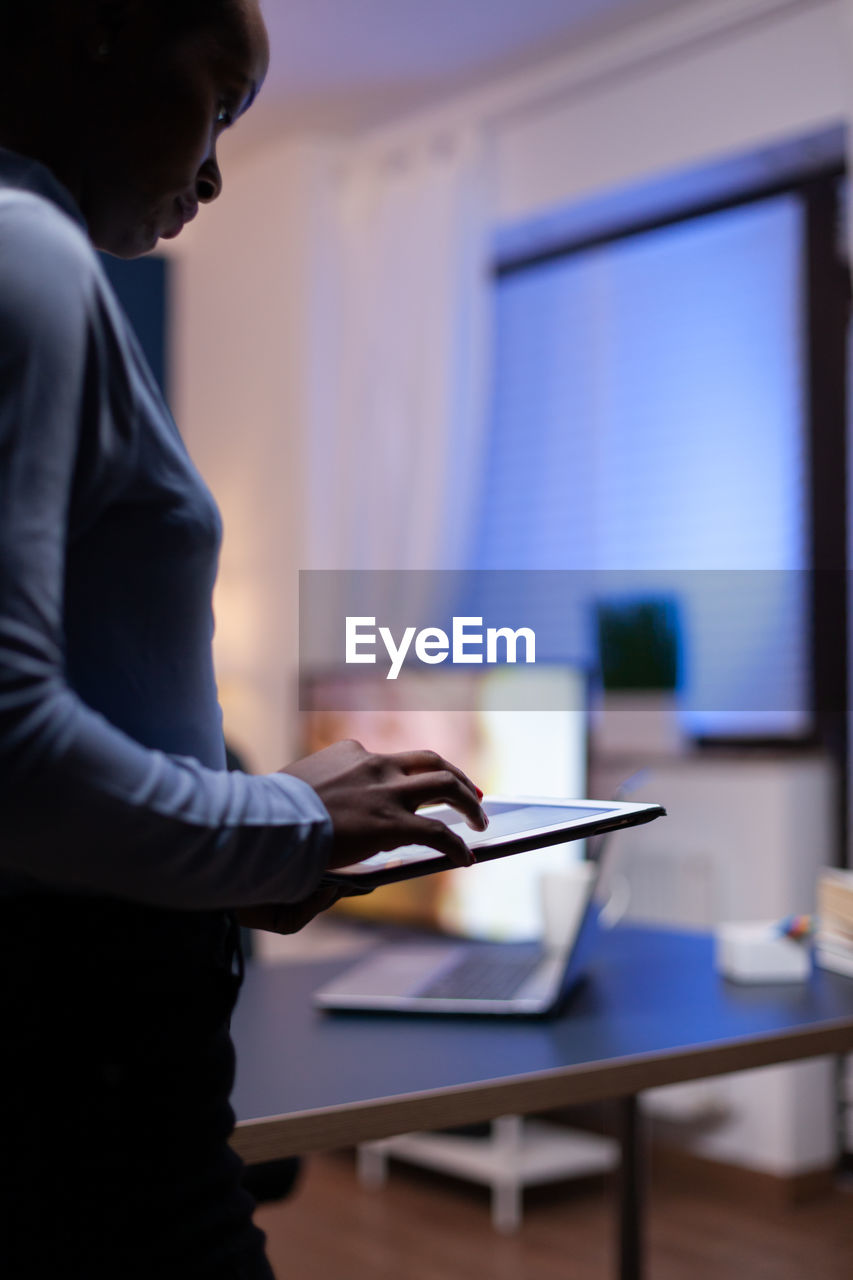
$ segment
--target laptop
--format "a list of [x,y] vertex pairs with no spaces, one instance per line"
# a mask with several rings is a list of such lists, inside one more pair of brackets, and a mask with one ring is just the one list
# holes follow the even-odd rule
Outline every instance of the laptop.
[[577,883],[576,905],[560,943],[551,947],[542,942],[480,942],[432,939],[381,945],[314,993],[315,1004],[323,1010],[455,1015],[543,1016],[555,1011],[583,977],[586,960],[597,935],[601,910],[595,895],[600,876],[604,836],[597,853],[570,868]]

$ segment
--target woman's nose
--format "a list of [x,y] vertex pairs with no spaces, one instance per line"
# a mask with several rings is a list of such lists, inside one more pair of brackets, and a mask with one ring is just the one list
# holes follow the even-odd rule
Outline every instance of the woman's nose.
[[196,193],[200,203],[209,203],[218,198],[222,190],[222,176],[216,158],[210,158],[204,162],[199,170],[196,181]]

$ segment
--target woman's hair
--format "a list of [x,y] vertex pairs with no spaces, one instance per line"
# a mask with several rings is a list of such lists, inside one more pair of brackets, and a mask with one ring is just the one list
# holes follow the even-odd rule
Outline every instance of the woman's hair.
[[[36,40],[52,10],[60,3],[67,12],[76,0],[0,0],[0,50],[20,49],[32,40]],[[179,35],[198,26],[207,25],[234,10],[236,0],[149,0],[149,7],[157,12],[165,34]]]
[[150,5],[159,12],[164,29],[179,32],[214,21],[234,10],[236,0],[149,0]]

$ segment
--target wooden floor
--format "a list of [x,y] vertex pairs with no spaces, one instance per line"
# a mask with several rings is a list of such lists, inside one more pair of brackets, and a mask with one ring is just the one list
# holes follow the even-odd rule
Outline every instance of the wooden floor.
[[[614,1206],[611,1189],[602,1182],[535,1189],[526,1193],[524,1226],[515,1237],[501,1237],[490,1228],[486,1190],[394,1164],[388,1186],[378,1193],[359,1190],[350,1155],[318,1155],[309,1161],[299,1192],[289,1201],[257,1210],[257,1220],[268,1235],[268,1253],[278,1280],[607,1280],[614,1275]],[[782,1210],[699,1193],[663,1174],[654,1180],[649,1197],[648,1238],[648,1280],[853,1280],[853,1190],[840,1190],[821,1202]]]

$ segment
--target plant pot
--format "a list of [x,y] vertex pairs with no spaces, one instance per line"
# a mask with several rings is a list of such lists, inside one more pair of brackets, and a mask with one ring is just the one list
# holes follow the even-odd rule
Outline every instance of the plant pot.
[[622,691],[605,691],[593,722],[593,736],[596,752],[605,755],[671,756],[682,753],[687,742],[679,721],[677,695],[671,690],[626,690]]

